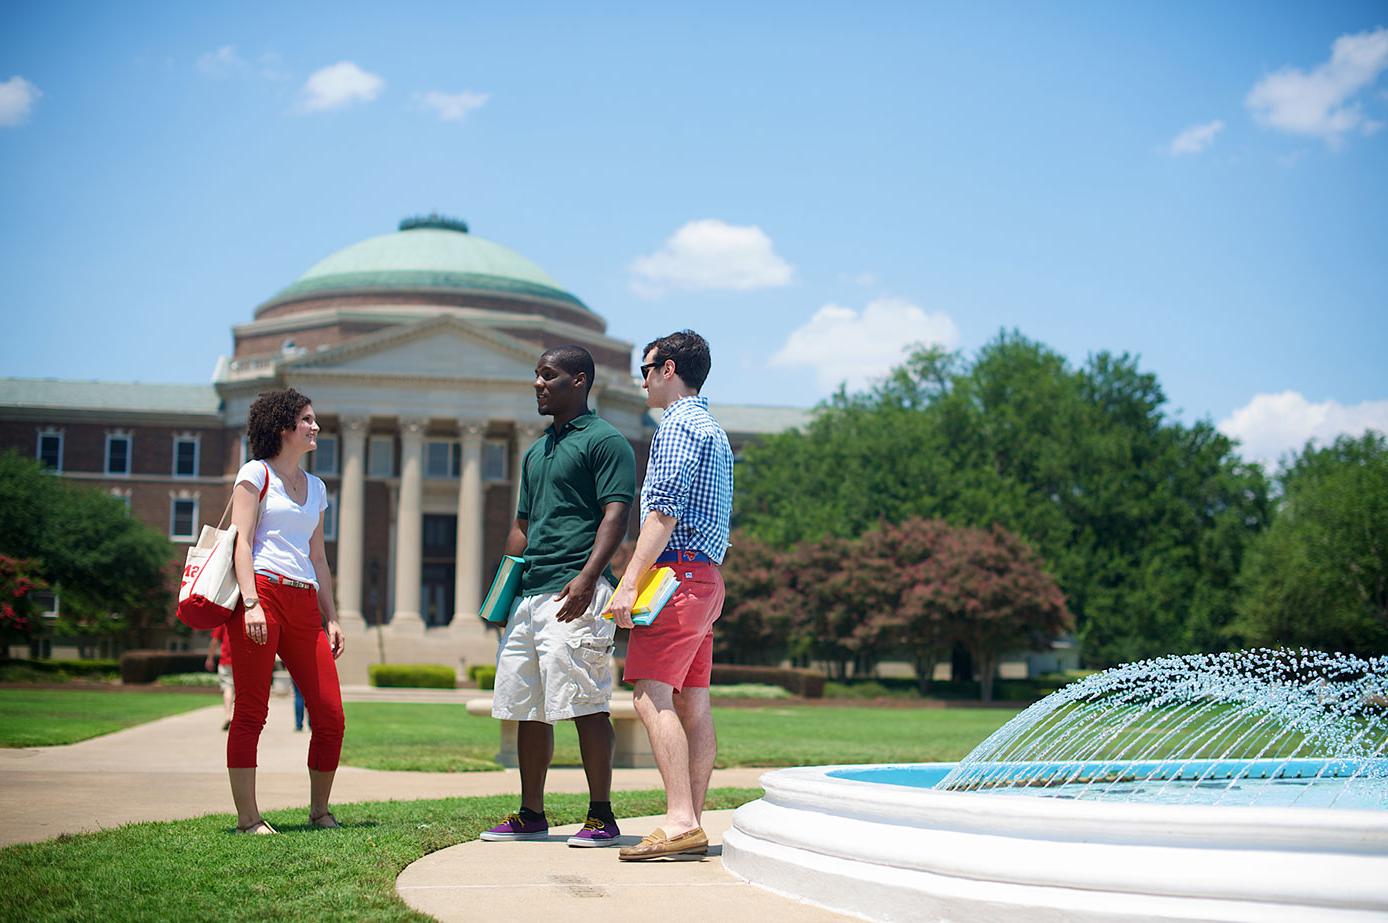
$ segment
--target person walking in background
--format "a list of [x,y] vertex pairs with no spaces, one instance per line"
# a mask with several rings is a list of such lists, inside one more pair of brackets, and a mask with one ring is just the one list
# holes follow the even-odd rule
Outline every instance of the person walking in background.
[[300,732],[304,729],[305,715],[305,701],[304,696],[298,685],[291,680],[292,691],[293,689],[295,731]]
[[[652,441],[641,497],[642,525],[634,551],[609,606],[619,627],[631,628],[623,680],[635,684],[634,705],[647,731],[666,792],[667,808],[662,824],[637,845],[620,849],[619,858],[626,861],[708,852],[708,839],[701,826],[703,806],[717,750],[709,693],[712,663],[713,622],[720,616],[725,594],[720,568],[728,545],[733,489],[733,458],[727,435],[709,412],[707,399],[699,394],[711,366],[708,343],[694,331],[685,330],[651,341],[644,350],[641,371],[650,406],[664,411]],[[651,626],[633,627],[631,612],[641,576],[654,565],[671,565],[680,585]]]
[[486,841],[546,839],[548,834],[543,791],[553,752],[553,722],[574,720],[591,798],[585,827],[566,842],[574,847],[614,846],[620,833],[609,801],[615,736],[610,720],[611,666],[616,625],[599,617],[613,589],[608,563],[626,531],[635,491],[635,455],[626,437],[586,406],[595,371],[593,358],[583,347],[568,345],[547,350],[537,361],[534,384],[538,413],[553,417],[553,423],[523,457],[517,514],[504,553],[524,557],[520,589],[499,644],[493,704],[493,717],[518,722],[518,759],[522,798],[519,810],[480,835]]
[[252,459],[237,471],[231,517],[238,530],[234,564],[243,599],[227,626],[231,641],[236,700],[227,746],[227,764],[240,832],[266,834],[277,832],[262,818],[256,800],[256,757],[259,737],[266,719],[274,663],[277,655],[304,696],[313,729],[308,750],[311,826],[325,828],[339,826],[328,805],[342,744],[344,719],[335,659],[344,651],[344,640],[334,605],[332,579],[325,557],[322,518],[328,500],[323,482],[300,467],[304,456],[316,448],[319,427],[309,398],[292,389],[262,393],[248,410],[247,431]]
[[224,713],[223,732],[228,730],[233,716],[234,688],[231,651],[228,633],[225,625],[219,625],[212,629],[205,665],[209,673],[215,669],[223,699]]

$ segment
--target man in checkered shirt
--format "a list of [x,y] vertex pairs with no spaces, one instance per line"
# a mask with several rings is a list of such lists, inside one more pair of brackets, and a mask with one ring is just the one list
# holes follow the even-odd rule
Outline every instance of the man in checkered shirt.
[[[711,367],[708,343],[689,329],[651,341],[644,350],[641,371],[650,406],[664,410],[653,440],[641,496],[642,527],[633,555],[609,607],[620,627],[632,628],[623,679],[635,685],[634,705],[646,728],[667,794],[667,809],[662,825],[637,845],[620,850],[619,858],[629,861],[708,852],[708,839],[701,827],[701,816],[717,748],[708,690],[711,675],[713,627],[724,602],[724,585],[719,568],[728,545],[733,489],[733,457],[726,433],[708,411],[708,400],[698,394]],[[671,566],[681,585],[651,625],[633,628],[631,611],[640,577],[653,566]]]

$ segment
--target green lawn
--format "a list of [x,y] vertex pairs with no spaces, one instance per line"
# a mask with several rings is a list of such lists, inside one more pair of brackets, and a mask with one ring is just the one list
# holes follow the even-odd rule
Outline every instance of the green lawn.
[[[0,918],[34,920],[255,920],[282,921],[362,919],[427,923],[431,918],[411,910],[394,895],[394,880],[409,863],[433,851],[472,839],[515,807],[515,795],[496,797],[350,804],[334,807],[343,829],[331,832],[307,829],[304,808],[265,813],[282,835],[269,837],[235,836],[233,815],[213,815],[185,821],[140,823],[88,835],[68,836],[38,844],[16,846],[0,851]],[[619,818],[660,814],[664,808],[663,792],[614,793],[613,804]],[[548,795],[547,810],[552,824],[581,822],[587,798],[575,795]],[[709,810],[732,808],[761,796],[760,789],[720,789],[709,793]],[[536,853],[561,862],[565,846],[537,846]]]
[[[718,767],[775,766],[833,763],[957,760],[1017,712],[1007,709],[938,709],[768,705],[756,708],[714,708],[719,737]],[[371,769],[443,771],[486,770],[500,768],[492,761],[499,743],[497,721],[467,714],[462,704],[346,703],[348,729],[344,743],[343,762]],[[580,766],[576,734],[570,721],[556,726],[555,766]]]
[[206,707],[220,702],[220,698],[213,695],[164,692],[108,692],[104,691],[0,689],[0,747],[48,746],[73,743],[171,715]]

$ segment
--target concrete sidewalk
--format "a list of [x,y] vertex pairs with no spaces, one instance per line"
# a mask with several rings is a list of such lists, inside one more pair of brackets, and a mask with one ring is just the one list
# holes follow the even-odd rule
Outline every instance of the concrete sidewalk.
[[[436,852],[411,863],[397,879],[396,891],[408,905],[445,923],[474,923],[496,914],[501,907],[509,923],[552,923],[556,920],[600,920],[604,923],[649,923],[660,919],[717,921],[721,923],[768,923],[785,920],[824,923],[854,919],[768,892],[738,879],[722,868],[720,840],[733,819],[731,810],[706,813],[703,824],[712,842],[708,857],[620,863],[615,848],[569,848],[564,841],[579,825],[553,828],[547,841],[504,843],[468,842]],[[633,844],[660,824],[658,817],[620,819],[622,845]]]
[[[221,705],[215,705],[67,746],[0,750],[0,845],[43,840],[67,833],[90,832],[137,821],[178,819],[234,811],[227,782]],[[341,766],[334,783],[334,803],[508,794],[519,794],[519,778],[514,770],[462,773],[392,772]],[[308,805],[306,759],[309,733],[293,731],[292,699],[273,697],[259,749],[258,796],[262,810]],[[621,790],[658,789],[662,786],[655,769],[619,769],[614,772],[614,788]],[[555,768],[549,772],[547,790],[558,793],[582,793],[588,790],[580,768]],[[755,787],[762,770],[740,769],[715,772],[714,786]]]

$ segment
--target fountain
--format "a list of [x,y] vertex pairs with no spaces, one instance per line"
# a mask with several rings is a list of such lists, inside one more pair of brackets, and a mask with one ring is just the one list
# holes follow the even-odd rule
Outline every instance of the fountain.
[[724,866],[754,884],[873,920],[1388,920],[1388,661],[1314,652],[1259,650],[1230,654],[1167,657],[1119,667],[1074,683],[1021,712],[957,764],[811,767],[774,771],[762,777],[766,796],[739,809],[724,844]]

